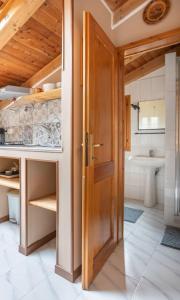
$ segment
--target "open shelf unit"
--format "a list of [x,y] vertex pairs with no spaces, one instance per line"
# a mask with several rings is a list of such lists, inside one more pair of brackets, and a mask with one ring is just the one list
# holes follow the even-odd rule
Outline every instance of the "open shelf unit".
[[52,194],[54,195],[51,195],[37,199],[29,202],[30,205],[39,207],[50,210],[55,212],[57,211],[57,207],[56,194]]
[[39,240],[47,242],[45,237],[49,236],[53,239],[56,235],[56,213],[57,209],[58,197],[58,188],[57,184],[58,180],[58,162],[56,161],[30,159],[26,159],[26,192],[27,226],[27,243],[28,247],[33,244],[38,242]]
[[4,178],[0,176],[0,186],[8,187],[10,188],[19,190],[20,188],[20,179],[18,178],[14,178],[10,179],[8,178]]
[[35,160],[27,160],[27,199],[30,206],[34,206],[39,207],[56,212],[57,208],[57,192],[56,194],[57,186],[57,167],[56,162],[43,161]]
[[[15,189],[19,190],[20,188],[20,179],[19,177],[15,178],[5,178],[5,177],[0,175],[0,186],[3,187],[3,186],[8,188]],[[19,159],[10,158],[8,157],[4,158],[0,157],[0,172],[4,172],[5,170],[9,170],[15,165],[19,166]]]
[[[6,221],[8,221],[10,216],[11,216],[11,210],[9,206],[8,199],[8,192],[12,190],[16,190],[17,192],[17,196],[18,194],[21,202],[20,183],[20,177],[11,178],[5,177],[0,175],[0,223]],[[19,170],[20,175],[21,173],[21,165],[20,160],[19,158],[5,157],[0,157],[0,171],[2,175],[6,170],[11,170],[12,167],[17,167]],[[17,209],[20,209],[20,204],[18,205],[16,201],[15,201],[19,208],[16,206]]]
[[33,94],[20,97],[14,101],[5,101],[7,102],[7,106],[4,100],[3,102],[5,103],[4,106],[1,107],[1,109],[7,109],[11,107],[17,107],[28,104],[32,103],[36,103],[43,102],[51,100],[61,99],[61,93],[62,89],[61,88],[57,88],[57,89],[50,90],[45,92],[41,92]]

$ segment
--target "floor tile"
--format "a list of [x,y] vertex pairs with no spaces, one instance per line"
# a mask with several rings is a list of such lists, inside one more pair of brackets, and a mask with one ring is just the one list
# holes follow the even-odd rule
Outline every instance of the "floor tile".
[[28,293],[44,279],[50,275],[50,270],[47,269],[47,267],[37,260],[33,259],[29,259],[29,260],[25,259],[24,261],[18,264],[13,268],[3,275],[3,282],[6,282],[5,281],[11,285],[18,291],[19,291],[17,296],[20,298]]
[[124,226],[125,230],[124,237],[124,241],[119,244],[102,269],[96,278],[88,291],[83,291],[81,285],[80,277],[75,284],[69,282],[53,273],[56,259],[56,241],[55,239],[43,246],[27,257],[23,256],[18,252],[19,236],[19,228],[17,225],[7,222],[0,224],[0,300],[86,300],[180,300],[180,251],[160,245],[165,228],[163,216],[163,211],[157,208],[144,208],[142,202],[128,201],[126,205],[133,208],[143,209],[144,213],[135,224],[125,222]]
[[75,300],[79,297],[80,293],[76,288],[76,284],[73,284],[55,274],[52,274],[52,275],[48,277],[44,280],[32,290],[29,294],[22,298],[24,300],[41,300],[39,299],[48,300]]
[[8,281],[8,278],[0,276],[0,299],[5,300],[19,300],[20,298],[21,292]]

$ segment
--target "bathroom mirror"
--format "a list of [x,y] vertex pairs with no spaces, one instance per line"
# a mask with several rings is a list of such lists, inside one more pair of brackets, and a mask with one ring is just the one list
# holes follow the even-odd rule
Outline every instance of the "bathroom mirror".
[[160,99],[162,100],[141,101],[139,103],[139,118],[138,122],[139,126],[139,130],[154,130],[165,129],[165,104],[164,100]]

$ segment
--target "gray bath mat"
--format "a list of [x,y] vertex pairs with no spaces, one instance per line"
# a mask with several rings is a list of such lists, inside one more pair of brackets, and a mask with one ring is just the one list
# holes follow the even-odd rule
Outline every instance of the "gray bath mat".
[[180,250],[180,228],[173,227],[171,226],[167,226],[162,240],[161,244],[168,247],[178,249]]
[[140,209],[136,209],[127,207],[125,207],[124,212],[124,220],[128,222],[135,223],[136,223],[136,222],[143,213],[144,211]]

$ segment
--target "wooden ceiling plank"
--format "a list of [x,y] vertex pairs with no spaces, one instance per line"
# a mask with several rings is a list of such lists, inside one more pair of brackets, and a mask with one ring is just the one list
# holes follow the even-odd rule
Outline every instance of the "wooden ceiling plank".
[[142,53],[138,54],[128,57],[125,57],[125,65],[126,65],[132,62],[138,58],[139,58],[143,55],[141,54]]
[[[39,53],[37,50],[27,47],[21,43],[17,41],[14,39],[12,39],[6,46],[3,50],[7,48],[9,46],[11,50],[17,52],[21,54],[22,52],[25,57],[31,57],[41,64],[45,65],[46,64],[48,63],[48,59],[47,55],[42,53],[40,56]],[[50,59],[51,61],[51,58]]]
[[[18,42],[22,44],[26,47],[30,49],[32,49],[36,51],[41,55],[46,55],[47,58],[52,59],[54,58],[54,53],[51,49],[51,51],[49,54],[49,49],[44,42],[40,42],[34,39],[28,40],[22,37],[22,35],[17,35],[13,38]],[[24,37],[28,35],[26,35],[24,34]],[[56,56],[58,54],[57,52]]]
[[49,5],[53,8],[53,11],[55,9],[58,13],[59,15],[59,12],[62,17],[63,5],[63,1],[65,0],[48,0]]
[[[58,37],[55,35],[44,26],[40,25],[42,24],[32,18],[23,26],[23,27],[20,31],[20,33],[27,33],[29,36],[30,39],[32,37],[40,41],[44,41],[44,43],[47,43],[49,47],[54,48],[56,48],[55,47],[59,49],[60,48],[59,43],[60,45],[60,36]],[[33,21],[35,21],[35,25],[33,25]]]
[[24,77],[18,76],[18,77],[17,79],[17,74],[9,73],[6,72],[2,73],[4,74],[0,73],[0,79],[1,77],[0,81],[3,81],[3,79],[6,83],[7,79],[9,81],[17,81],[15,80],[22,82],[23,82],[27,79]]
[[19,65],[21,64],[17,65],[15,64],[10,61],[5,60],[7,59],[1,58],[0,61],[0,69],[4,68],[3,67],[7,69],[8,70],[13,69],[13,71],[17,73],[17,77],[19,73],[21,74],[22,72],[23,76],[27,76],[29,78],[31,75],[32,77],[33,72],[27,69],[23,66]]
[[47,28],[40,23],[36,20],[32,18],[28,21],[28,24],[31,28],[32,29],[37,32],[41,34],[44,38],[51,42],[51,44],[54,44],[59,45],[60,37],[53,33]]
[[125,84],[128,84],[132,82],[133,81],[137,80],[146,75],[158,69],[159,68],[163,67],[165,63],[165,55],[161,55],[148,62],[134,70],[129,73],[128,72],[125,76]]
[[2,0],[0,0],[0,8],[3,4]]
[[180,42],[180,27],[179,27],[172,30],[165,32],[161,33],[157,35],[130,43],[120,47],[119,48],[120,51],[124,50],[124,54],[126,58],[127,57],[135,55],[139,53],[144,53],[167,47],[172,45],[179,44]]
[[18,68],[20,67],[25,69],[26,70],[30,70],[28,71],[34,72],[36,71],[38,67],[36,66],[31,65],[33,64],[27,64],[27,62],[22,60],[23,59],[17,59],[17,58],[13,56],[15,55],[10,55],[7,53],[1,51],[0,54],[0,62],[2,58],[8,62],[9,62],[14,65],[18,67]]
[[30,28],[28,28],[26,27],[19,31],[14,38],[16,40],[23,40],[23,43],[27,45],[27,46],[34,45],[35,48],[38,48],[38,51],[46,53],[52,55],[53,58],[59,54],[60,52],[60,40],[59,43],[53,44],[47,39],[44,38],[40,33],[36,32]]
[[[32,18],[36,20],[44,26],[50,31],[57,35],[60,38],[62,34],[62,25],[61,21],[56,19],[48,14],[42,10],[38,10],[33,16],[34,17]],[[48,19],[48,23],[47,21]]]
[[57,9],[56,6],[53,5],[53,2],[52,2],[48,0],[49,1],[47,1],[42,5],[41,9],[42,13],[43,11],[49,15],[54,18],[58,21],[59,21],[62,16],[61,17],[61,13],[62,9],[60,5],[59,6]]
[[36,68],[40,68],[39,69],[43,66],[42,62],[41,62],[36,59],[31,55],[30,55],[26,53],[25,55],[23,51],[16,51],[10,47],[7,47],[7,46],[0,52],[3,53],[6,55],[14,56],[14,58],[18,59],[18,60],[26,62],[26,64],[33,66]]
[[56,8],[56,9],[61,11],[62,13],[63,5],[63,0],[48,0],[48,2]]
[[44,67],[33,76],[25,82],[22,86],[29,87],[34,87],[39,84],[43,81],[48,77],[56,72],[61,69],[61,63],[62,59],[61,55],[58,55],[56,58],[47,65]]
[[11,76],[9,75],[15,76],[17,77],[18,75],[18,78],[26,79],[27,78],[27,74],[23,74],[22,72],[18,72],[18,71],[13,69],[6,65],[2,64],[0,66],[0,71],[1,77],[0,75],[0,80],[3,79],[3,73],[6,77],[6,75],[9,76],[7,75]]
[[[24,0],[14,0],[11,5],[6,15],[10,17],[5,20],[6,21],[0,23],[1,24],[0,45],[0,51],[8,42],[18,31],[29,19],[38,9],[44,2],[46,0],[30,0],[32,1]],[[6,6],[6,4],[3,9],[0,13],[0,20],[2,19],[1,17]]]

